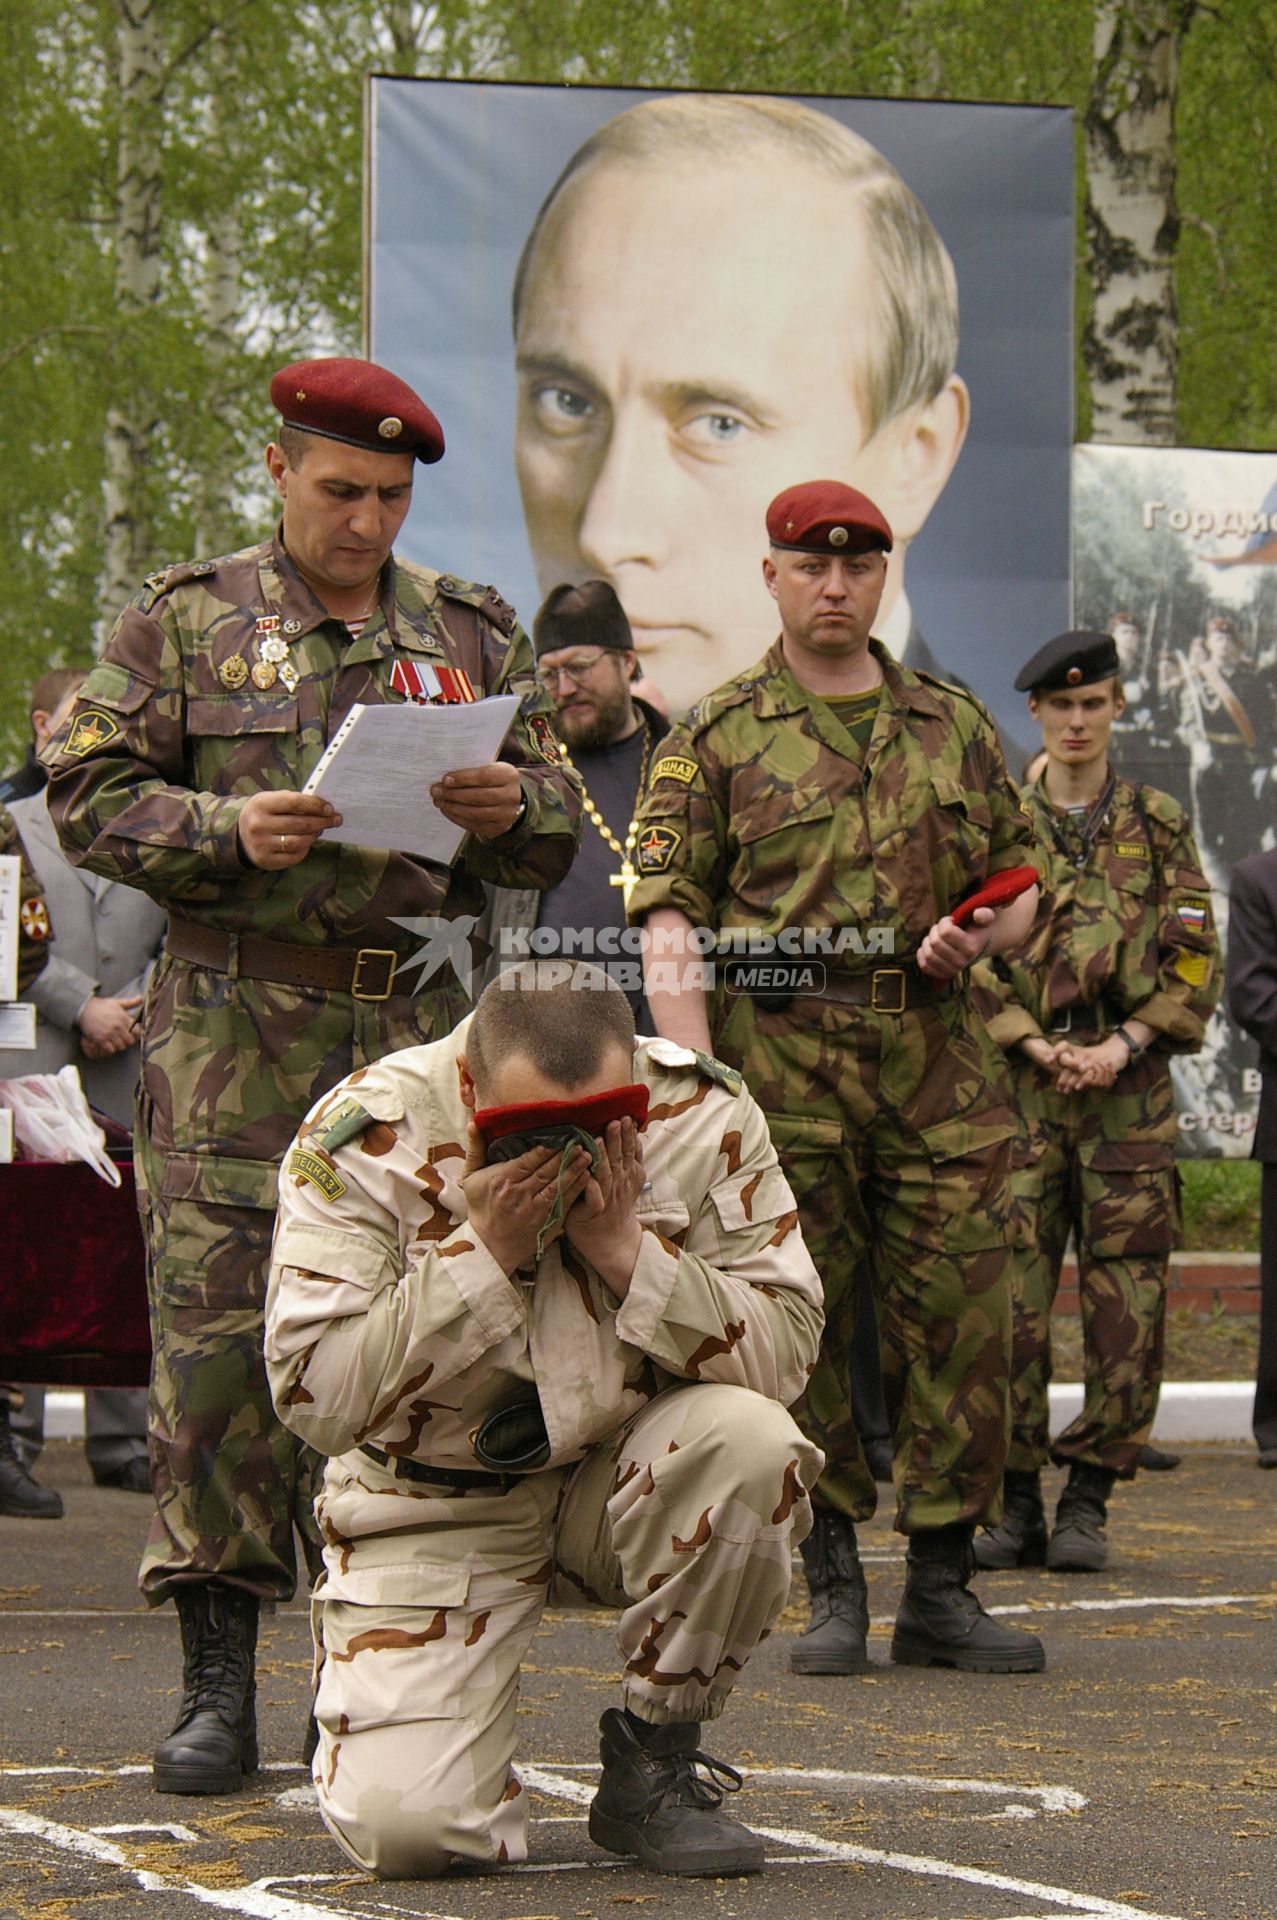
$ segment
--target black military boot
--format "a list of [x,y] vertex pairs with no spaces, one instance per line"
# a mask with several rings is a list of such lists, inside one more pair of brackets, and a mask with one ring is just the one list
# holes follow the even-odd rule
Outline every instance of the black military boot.
[[992,1620],[966,1585],[974,1569],[971,1523],[956,1523],[911,1535],[907,1554],[905,1591],[899,1607],[890,1654],[895,1663],[916,1666],[943,1666],[974,1672],[1007,1672],[1040,1671],[1045,1665],[1044,1648],[1035,1636]]
[[1107,1513],[1107,1501],[1116,1478],[1114,1471],[1075,1461],[1071,1466],[1069,1479],[1062,1491],[1046,1553],[1046,1566],[1054,1571],[1091,1572],[1102,1570],[1108,1559],[1108,1545],[1104,1530]]
[[[723,1793],[738,1791],[743,1781],[736,1770],[698,1750],[699,1723],[648,1725],[624,1709],[605,1710],[600,1722],[602,1773],[599,1789],[590,1807],[588,1826],[591,1839],[605,1850],[634,1856],[651,1871],[689,1876],[727,1876],[761,1871],[765,1858],[762,1840],[722,1811]],[[697,1776],[697,1764],[707,1770],[708,1780]]]
[[1021,1472],[1008,1470],[1004,1476],[1002,1521],[995,1527],[982,1529],[972,1542],[976,1568],[984,1570],[1002,1570],[1024,1566],[1042,1566],[1046,1561],[1047,1534],[1039,1471]]
[[811,1621],[790,1653],[790,1670],[799,1674],[859,1674],[869,1669],[866,1645],[869,1622],[867,1588],[859,1558],[853,1521],[829,1508],[814,1508],[812,1531],[799,1546],[811,1602]]
[[259,1602],[256,1597],[213,1580],[179,1588],[176,1597],[184,1655],[183,1698],[174,1729],[155,1751],[152,1782],[157,1791],[184,1794],[234,1793],[258,1764],[254,1666]]
[[58,1492],[41,1486],[32,1476],[18,1454],[11,1430],[9,1405],[4,1390],[0,1387],[0,1515],[12,1517],[58,1518],[63,1516],[63,1502]]

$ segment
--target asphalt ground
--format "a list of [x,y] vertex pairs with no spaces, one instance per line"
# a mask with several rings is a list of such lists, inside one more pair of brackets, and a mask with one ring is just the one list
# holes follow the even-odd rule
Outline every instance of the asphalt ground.
[[584,1825],[595,1772],[598,1714],[617,1699],[611,1615],[548,1614],[523,1681],[520,1768],[533,1805],[531,1862],[487,1877],[383,1883],[355,1871],[322,1829],[298,1754],[307,1708],[310,1636],[297,1603],[262,1620],[258,1666],[264,1767],[238,1796],[162,1797],[151,1791],[148,1753],[176,1712],[180,1663],[175,1614],[143,1609],[132,1582],[147,1510],[144,1497],[93,1488],[78,1447],[64,1440],[47,1446],[39,1476],[65,1495],[62,1522],[0,1521],[0,1915],[12,1920],[184,1920],[206,1909],[267,1920],[367,1920],[386,1915],[443,1920],[613,1920],[633,1909],[667,1920],[746,1915],[751,1920],[1033,1920],[1057,1914],[1092,1920],[1272,1920],[1277,1913],[1277,1633],[1277,1475],[1257,1471],[1252,1448],[1186,1448],[1183,1467],[1118,1490],[1110,1512],[1111,1566],[1092,1577],[1030,1571],[979,1576],[984,1601],[1043,1634],[1048,1664],[1043,1675],[975,1676],[889,1666],[890,1625],[902,1582],[903,1542],[882,1515],[862,1531],[874,1619],[872,1673],[856,1679],[802,1679],[788,1672],[788,1650],[805,1617],[801,1579],[782,1623],[756,1655],[705,1746],[748,1774],[733,1810],[767,1837],[768,1870],[750,1879],[683,1881],[650,1874],[593,1848]]

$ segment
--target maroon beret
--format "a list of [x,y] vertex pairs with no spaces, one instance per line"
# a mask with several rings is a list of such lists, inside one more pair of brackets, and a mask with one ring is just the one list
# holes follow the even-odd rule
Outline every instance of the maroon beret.
[[809,552],[838,554],[876,549],[889,553],[893,545],[892,531],[880,511],[866,495],[838,481],[816,481],[793,486],[778,494],[767,510],[766,525],[770,542],[775,547]]
[[352,358],[327,358],[293,363],[277,371],[270,382],[270,397],[285,423],[300,430],[375,451],[413,454],[425,464],[439,460],[444,452],[444,432],[432,411],[400,377],[370,361]]

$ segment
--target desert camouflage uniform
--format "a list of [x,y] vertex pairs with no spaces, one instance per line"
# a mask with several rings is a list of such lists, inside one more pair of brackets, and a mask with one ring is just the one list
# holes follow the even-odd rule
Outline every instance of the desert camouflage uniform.
[[[527,1804],[512,1764],[520,1667],[546,1604],[617,1606],[626,1703],[650,1722],[712,1719],[788,1596],[791,1546],[810,1526],[808,1491],[822,1462],[784,1410],[802,1391],[817,1350],[820,1288],[760,1111],[728,1069],[662,1040],[640,1045],[634,1076],[652,1090],[638,1214],[646,1230],[628,1295],[619,1305],[594,1270],[562,1240],[549,1246],[532,1276],[508,1278],[471,1231],[461,1181],[469,1117],[457,1084],[466,1026],[433,1047],[406,1051],[348,1079],[310,1114],[285,1165],[267,1311],[266,1360],[280,1413],[308,1444],[330,1455],[318,1506],[326,1570],[314,1600],[321,1741],[313,1772],[325,1822],[354,1859],[386,1876],[438,1874],[454,1859],[484,1864],[526,1857]],[[429,1485],[392,1471],[396,1460],[475,1471],[471,1435],[486,1416],[536,1387],[551,1446],[550,1463],[502,1491]],[[358,1449],[376,1445],[390,1465]]]
[[[1221,964],[1207,884],[1184,810],[1167,794],[1117,778],[1108,810],[1087,847],[1079,824],[1052,808],[1040,784],[1026,792],[1038,833],[1042,894],[1033,933],[1020,952],[980,965],[978,985],[1000,1003],[989,1031],[1005,1047],[1024,1126],[1012,1181],[1018,1215],[1010,1470],[1036,1472],[1050,1456],[1063,1465],[1077,1460],[1131,1477],[1153,1423],[1161,1380],[1167,1269],[1180,1214],[1173,1151],[1177,1131],[1168,1056],[1197,1051],[1221,989]],[[1017,1045],[1030,1036],[1092,1044],[1133,1015],[1156,1031],[1147,1053],[1122,1069],[1112,1087],[1063,1094]],[[1049,1443],[1050,1316],[1070,1231],[1077,1251],[1085,1356],[1085,1395],[1082,1410],[1051,1447]]]
[[42,885],[21,841],[17,826],[7,807],[0,805],[0,856],[20,858],[17,982],[19,996],[24,994],[45,967],[53,935]]
[[[632,921],[663,905],[681,909],[697,927],[839,934],[888,937],[883,961],[848,952],[826,959],[827,987],[779,1013],[717,987],[709,1008],[716,1053],[742,1069],[769,1122],[824,1289],[826,1332],[801,1419],[829,1460],[818,1491],[825,1502],[858,1520],[873,1514],[877,1493],[852,1420],[847,1363],[860,1264],[870,1261],[880,1305],[884,1382],[896,1440],[897,1525],[905,1532],[979,1519],[999,1500],[1006,1444],[1010,1309],[1009,1155],[1014,1129],[1003,1062],[972,1014],[964,982],[932,994],[912,963],[926,931],[986,877],[1031,858],[1031,834],[1008,779],[991,718],[969,694],[900,668],[872,641],[885,680],[865,763],[830,708],[789,674],[777,645],[751,673],[711,695],[665,740],[641,816]],[[878,969],[878,1007],[837,1003],[847,976]]]
[[[149,1255],[154,1356],[150,1424],[158,1512],[140,1572],[144,1592],[157,1603],[183,1581],[218,1576],[264,1597],[288,1597],[296,1585],[292,1526],[311,1536],[315,1471],[274,1415],[261,1356],[261,1321],[279,1161],[301,1117],[318,1095],[362,1062],[447,1031],[471,1004],[454,972],[411,968],[426,941],[413,919],[478,915],[484,880],[547,886],[564,875],[575,845],[577,797],[521,718],[505,751],[521,770],[528,815],[498,846],[469,839],[451,871],[396,853],[322,841],[294,868],[265,872],[240,860],[236,822],[246,798],[262,789],[301,789],[351,704],[396,701],[389,683],[395,658],[461,665],[478,693],[533,688],[530,649],[510,610],[492,592],[392,560],[383,572],[383,598],[358,638],[322,609],[276,540],[221,560],[174,567],[155,577],[118,620],[104,659],[82,686],[69,726],[47,750],[51,809],[70,858],[112,879],[139,886],[199,933],[233,937],[222,967],[162,953],[145,1004],[136,1171]],[[389,999],[240,976],[237,941],[249,935],[317,951],[391,950],[401,969]],[[286,641],[290,672],[260,687],[251,676],[269,636]],[[385,986],[383,962],[368,967],[370,995]]]

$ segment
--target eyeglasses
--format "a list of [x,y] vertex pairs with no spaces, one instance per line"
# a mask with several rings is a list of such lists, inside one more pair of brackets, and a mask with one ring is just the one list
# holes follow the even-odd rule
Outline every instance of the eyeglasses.
[[560,679],[566,679],[578,686],[607,655],[608,650],[600,648],[571,655],[554,666],[542,663],[535,672],[535,679],[541,689],[552,694],[556,691]]

